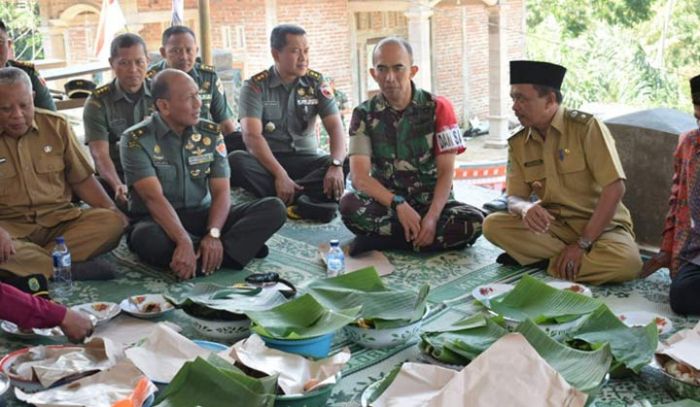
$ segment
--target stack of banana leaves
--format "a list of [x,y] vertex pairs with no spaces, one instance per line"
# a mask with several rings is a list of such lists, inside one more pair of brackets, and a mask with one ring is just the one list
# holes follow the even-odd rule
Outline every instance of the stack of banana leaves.
[[307,292],[323,305],[335,310],[340,310],[360,306],[362,306],[356,324],[364,328],[385,329],[406,326],[423,318],[426,310],[426,302],[430,287],[426,284],[420,287],[418,291],[406,290],[393,290],[385,286],[379,275],[374,267],[369,267],[332,278],[317,280],[311,283],[308,287]]
[[[473,315],[436,330],[424,332],[421,336],[420,348],[422,352],[443,363],[454,365],[466,365],[510,330],[522,333],[543,358],[563,376],[572,385],[583,391],[598,386],[606,373],[638,372],[651,361],[658,342],[658,332],[654,321],[645,326],[628,327],[601,301],[568,291],[556,289],[526,274],[511,292],[499,298],[490,300],[490,311]],[[551,327],[565,327],[559,331]],[[559,332],[553,337],[549,332]]]

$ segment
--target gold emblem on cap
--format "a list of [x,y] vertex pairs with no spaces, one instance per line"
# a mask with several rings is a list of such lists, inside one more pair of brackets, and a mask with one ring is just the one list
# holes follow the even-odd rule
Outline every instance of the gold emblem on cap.
[[205,136],[204,138],[203,136],[202,143],[206,146],[212,145],[211,144],[211,140],[210,138]]
[[199,142],[202,138],[201,134],[197,133],[195,133],[191,135],[191,140],[194,142]]
[[154,153],[157,154],[161,154],[161,150],[160,146],[156,144],[154,147]]
[[267,122],[265,125],[265,131],[269,133],[274,132],[276,128],[275,124],[272,122]]
[[46,145],[43,147],[43,151],[46,153],[50,153],[53,149],[54,148],[50,145]]

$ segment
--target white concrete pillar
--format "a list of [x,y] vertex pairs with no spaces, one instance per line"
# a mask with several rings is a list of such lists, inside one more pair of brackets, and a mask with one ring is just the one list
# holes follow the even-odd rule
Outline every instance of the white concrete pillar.
[[485,146],[492,148],[503,148],[507,146],[507,139],[509,135],[508,125],[509,91],[509,80],[507,74],[508,63],[504,8],[501,1],[498,5],[487,7],[488,14],[489,74],[489,114],[488,118],[490,127]]
[[417,87],[430,91],[432,88],[431,84],[432,80],[431,57],[430,24],[430,18],[433,13],[430,7],[426,5],[417,3],[412,6],[404,13],[408,20],[408,27],[409,41],[413,48],[414,60],[414,64],[419,67],[419,71],[414,79]]

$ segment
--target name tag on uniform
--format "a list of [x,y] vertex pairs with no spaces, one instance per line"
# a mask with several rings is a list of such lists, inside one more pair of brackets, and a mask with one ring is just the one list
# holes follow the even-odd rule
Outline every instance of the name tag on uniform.
[[541,165],[543,164],[543,160],[541,159],[537,160],[535,160],[527,162],[524,163],[524,166],[527,167],[531,167]]
[[317,105],[319,101],[315,98],[301,98],[297,99],[297,105],[305,106],[316,105]]
[[214,161],[213,153],[205,153],[207,154],[189,156],[188,159],[188,164],[191,165],[195,165],[212,162]]

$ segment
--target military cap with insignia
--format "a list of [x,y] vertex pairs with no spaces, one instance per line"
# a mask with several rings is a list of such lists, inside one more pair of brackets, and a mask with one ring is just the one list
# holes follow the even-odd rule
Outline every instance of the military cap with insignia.
[[555,89],[560,90],[566,72],[566,68],[559,65],[546,62],[522,60],[510,61],[510,84],[527,84],[547,86]]
[[693,104],[696,105],[700,105],[700,75],[698,75],[690,79],[690,84],[692,99]]
[[92,92],[96,88],[96,84],[90,80],[78,79],[74,79],[69,81],[64,85],[65,91],[68,97],[72,99],[87,98]]

